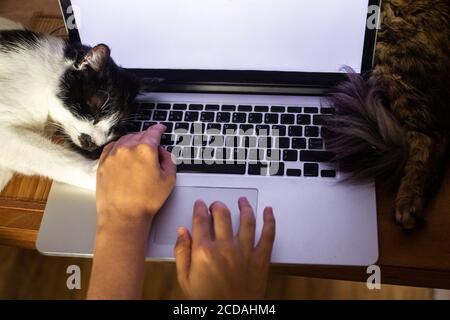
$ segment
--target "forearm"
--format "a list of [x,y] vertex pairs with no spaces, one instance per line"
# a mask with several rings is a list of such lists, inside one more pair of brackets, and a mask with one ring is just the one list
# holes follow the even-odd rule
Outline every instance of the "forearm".
[[145,268],[145,259],[148,243],[148,237],[151,224],[151,219],[137,223],[128,223],[116,225],[104,225],[98,227],[94,251],[94,259],[87,299],[141,299]]

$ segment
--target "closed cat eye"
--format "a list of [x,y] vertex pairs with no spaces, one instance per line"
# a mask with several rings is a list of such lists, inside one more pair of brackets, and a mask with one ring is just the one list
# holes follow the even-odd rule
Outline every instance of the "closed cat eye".
[[108,103],[110,96],[108,92],[103,90],[99,90],[89,99],[88,103],[90,107],[92,112],[95,114],[103,110]]

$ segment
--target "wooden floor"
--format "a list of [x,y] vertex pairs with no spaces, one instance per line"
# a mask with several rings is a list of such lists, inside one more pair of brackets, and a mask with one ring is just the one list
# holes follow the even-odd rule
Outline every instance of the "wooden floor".
[[[90,275],[91,261],[87,259],[77,259],[45,257],[34,251],[0,246],[0,299],[84,299]],[[370,291],[364,284],[347,282],[312,279],[273,275],[269,279],[268,299],[289,299],[293,300],[306,299],[431,299],[434,292],[430,289],[389,286],[383,285],[380,291]],[[143,295],[144,299],[180,299],[184,298],[177,284],[174,265],[170,263],[147,263],[145,290]],[[76,265],[80,267],[82,272],[82,290],[69,291],[66,286],[67,274],[66,275],[67,266]]]

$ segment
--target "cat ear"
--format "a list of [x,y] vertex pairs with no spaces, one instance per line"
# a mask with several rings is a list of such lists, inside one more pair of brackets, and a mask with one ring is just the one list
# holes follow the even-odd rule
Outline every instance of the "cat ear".
[[103,71],[107,64],[110,58],[111,54],[110,48],[103,44],[99,44],[90,50],[86,55],[79,65],[77,69],[83,70],[88,66],[94,70],[94,71],[99,72]]

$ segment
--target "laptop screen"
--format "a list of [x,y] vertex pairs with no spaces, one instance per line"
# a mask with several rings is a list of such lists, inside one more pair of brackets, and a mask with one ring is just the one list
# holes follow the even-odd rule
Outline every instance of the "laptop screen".
[[357,72],[361,71],[364,48],[368,8],[369,0],[165,0],[71,0],[81,42],[90,45],[105,43],[111,47],[113,57],[118,64],[126,68],[135,69],[266,71],[293,72],[332,73],[342,72],[342,66],[350,66]]

